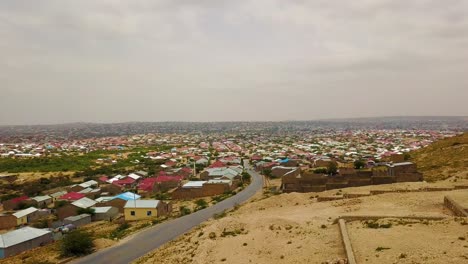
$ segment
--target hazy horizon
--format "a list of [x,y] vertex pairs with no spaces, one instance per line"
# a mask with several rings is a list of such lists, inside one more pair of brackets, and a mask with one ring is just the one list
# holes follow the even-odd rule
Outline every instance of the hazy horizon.
[[220,121],[289,121],[406,116],[468,116],[468,48],[468,1],[451,0],[445,1],[331,1],[269,1],[265,0],[213,1],[42,1],[5,0],[0,3],[0,125],[60,124],[82,122],[103,123],[185,121],[191,122]]

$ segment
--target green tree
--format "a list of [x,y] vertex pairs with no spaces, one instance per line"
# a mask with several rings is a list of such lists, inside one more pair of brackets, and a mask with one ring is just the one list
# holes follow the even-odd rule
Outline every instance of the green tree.
[[84,214],[95,215],[95,209],[93,208],[79,208],[77,211],[78,214],[81,215],[79,214]]
[[365,163],[365,162],[361,160],[358,160],[354,161],[354,168],[356,169],[360,169],[364,168],[366,164]]
[[185,206],[180,206],[179,209],[180,215],[182,216],[190,214],[191,212],[190,208],[188,208]]
[[327,165],[327,170],[328,174],[329,174],[333,175],[337,173],[337,166],[335,162],[330,162],[328,166]]
[[200,210],[205,208],[209,205],[208,204],[204,199],[199,199],[195,201],[196,207],[197,205],[196,210]]
[[82,256],[91,253],[94,247],[94,243],[91,235],[88,233],[78,229],[71,232],[64,237],[61,242],[60,247],[61,255],[66,257],[73,256]]
[[317,174],[326,174],[328,173],[328,169],[326,168],[317,168],[316,170],[315,168],[313,172]]
[[251,178],[251,175],[248,173],[244,171],[242,174],[242,181],[245,182],[250,182]]
[[265,168],[263,169],[262,170],[262,174],[270,178],[272,177],[272,170],[269,168]]

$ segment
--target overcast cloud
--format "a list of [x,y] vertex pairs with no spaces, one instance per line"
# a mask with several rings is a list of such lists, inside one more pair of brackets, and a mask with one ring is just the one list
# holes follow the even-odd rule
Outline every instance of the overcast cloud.
[[201,1],[154,0],[102,1],[44,1],[1,0],[0,6],[0,125],[78,122],[169,121],[300,120],[329,118],[406,115],[468,115],[468,0],[402,1],[398,0],[332,1],[275,1],[271,0]]

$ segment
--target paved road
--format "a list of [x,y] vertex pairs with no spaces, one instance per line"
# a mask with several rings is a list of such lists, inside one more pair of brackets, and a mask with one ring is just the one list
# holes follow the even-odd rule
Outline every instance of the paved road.
[[129,263],[187,232],[213,216],[213,215],[234,207],[236,204],[240,204],[246,201],[262,188],[263,182],[262,177],[250,168],[246,167],[248,172],[252,177],[252,183],[236,195],[207,208],[185,216],[160,224],[136,234],[131,238],[125,240],[114,246],[87,256],[72,262],[73,264],[105,263],[120,264]]

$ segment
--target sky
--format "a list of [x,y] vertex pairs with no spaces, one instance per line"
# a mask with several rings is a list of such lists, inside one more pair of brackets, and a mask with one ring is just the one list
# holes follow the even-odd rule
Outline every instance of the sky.
[[235,0],[197,0],[152,0],[112,1],[108,0],[50,1],[1,0],[0,5],[0,125],[47,124],[79,122],[176,121],[268,121],[387,116],[468,115],[468,1],[464,0],[394,0],[363,0],[355,1],[319,0]]

